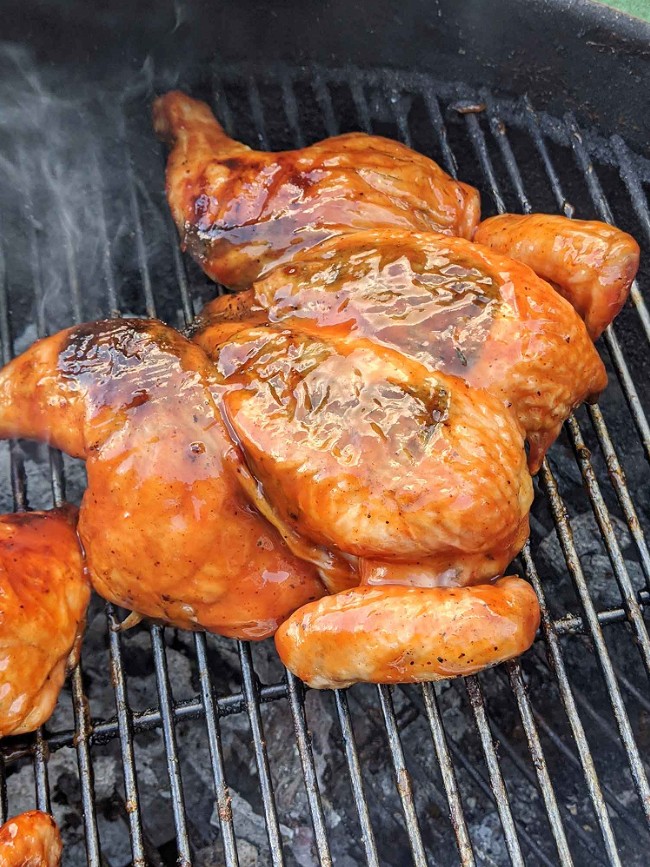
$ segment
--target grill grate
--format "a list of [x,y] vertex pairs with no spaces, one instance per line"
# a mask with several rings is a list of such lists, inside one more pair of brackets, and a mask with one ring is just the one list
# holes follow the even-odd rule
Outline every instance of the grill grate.
[[[190,637],[158,626],[118,633],[118,613],[111,605],[96,609],[83,658],[67,689],[73,713],[60,708],[50,724],[33,737],[6,741],[0,764],[0,819],[28,807],[53,808],[69,841],[64,862],[96,865],[151,864],[448,864],[643,864],[650,839],[650,790],[643,755],[648,747],[650,639],[644,617],[650,598],[650,554],[646,540],[650,446],[647,369],[650,315],[637,285],[630,304],[601,346],[612,380],[601,406],[583,408],[570,421],[541,472],[530,541],[521,555],[521,568],[538,592],[542,608],[541,636],[527,657],[465,681],[418,687],[366,687],[305,697],[302,684],[282,671],[268,649],[230,643],[200,634]],[[485,212],[550,210],[613,221],[650,243],[650,216],[643,186],[650,183],[650,164],[616,136],[607,141],[580,129],[571,115],[560,120],[537,114],[526,98],[510,100],[418,75],[379,70],[242,67],[215,72],[210,97],[228,131],[264,148],[292,147],[352,128],[391,135],[435,157],[451,172],[481,188]],[[215,290],[182,255],[160,194],[162,158],[147,126],[151,93],[136,95],[122,103],[108,168],[98,154],[91,182],[103,297],[86,298],[82,268],[86,249],[67,221],[43,225],[34,216],[43,191],[23,158],[23,198],[16,218],[29,239],[26,250],[0,249],[0,339],[5,362],[26,339],[96,314],[158,315],[181,327]],[[82,479],[75,463],[10,443],[6,468],[15,508],[47,507],[79,492]],[[47,251],[53,243],[64,248],[65,312],[51,313]],[[50,786],[58,758],[74,748],[77,780]],[[167,777],[157,780],[139,751],[160,743]],[[115,710],[96,714],[98,684],[87,669],[101,672]],[[138,695],[137,659],[155,679],[155,691]],[[117,202],[105,193],[110,170],[124,181]],[[106,808],[107,763],[122,767]],[[0,217],[5,225],[15,217],[3,194],[0,176]],[[265,821],[266,841],[251,826],[251,811]],[[202,762],[208,782],[198,798],[195,785]],[[25,278],[18,257],[26,255],[32,269]],[[161,820],[150,795],[159,793]],[[153,240],[166,225],[164,245]],[[47,474],[51,500],[40,482]],[[188,765],[194,749],[203,757]]]

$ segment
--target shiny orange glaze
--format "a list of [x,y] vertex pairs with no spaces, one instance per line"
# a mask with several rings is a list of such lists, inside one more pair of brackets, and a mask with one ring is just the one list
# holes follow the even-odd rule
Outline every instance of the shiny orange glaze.
[[521,215],[505,214],[487,219],[479,225],[475,235],[476,241],[528,265],[543,278],[551,282],[562,295],[570,302],[585,322],[591,338],[595,340],[614,319],[626,301],[639,264],[639,245],[629,234],[602,222],[574,220],[561,216],[542,214]]
[[77,513],[73,506],[46,512],[21,513],[0,516],[0,737],[33,731],[51,716],[67,672],[76,662],[90,594],[90,587],[75,529]]
[[94,589],[108,600],[144,615],[190,629],[203,628],[231,636],[258,640],[271,634],[291,611],[325,592],[312,566],[294,556],[276,530],[252,507],[242,476],[246,475],[240,452],[231,442],[211,392],[213,368],[203,352],[172,329],[154,320],[111,320],[79,326],[40,341],[0,372],[0,436],[25,436],[44,440],[87,460],[88,486],[81,507],[79,528]]
[[398,683],[426,681],[470,674],[520,654],[531,646],[539,623],[539,608],[533,589],[520,578],[508,577],[489,585],[464,588],[378,587],[361,587],[319,600],[294,613],[279,629],[275,638],[277,650],[284,664],[312,688],[342,688],[358,681],[378,683]]
[[62,844],[59,830],[53,818],[47,814],[36,810],[23,813],[9,820],[0,827],[0,867],[59,867],[62,853]]
[[337,136],[299,150],[276,153],[257,152],[227,137],[207,106],[175,90],[156,100],[153,112],[156,133],[172,146],[167,169],[167,198],[183,244],[210,277],[232,288],[244,288],[280,261],[291,260],[297,251],[312,246],[325,239],[351,230],[375,227],[432,230],[471,238],[480,216],[478,191],[449,177],[435,162],[395,141],[359,133]]
[[[493,577],[505,568],[524,543],[528,533],[528,512],[533,496],[520,429],[498,401],[480,389],[471,389],[460,379],[436,373],[394,351],[363,340],[339,342],[270,327],[243,329],[212,353],[223,387],[223,406],[251,470],[281,520],[311,542],[364,559],[406,563],[405,569],[427,575],[428,582],[464,584]],[[215,345],[209,325],[193,338],[209,349]]]
[[604,366],[579,317],[569,304],[527,266],[460,238],[392,230],[375,230],[342,237],[295,256],[292,264],[281,265],[239,300],[236,315],[222,298],[207,304],[204,321],[212,314],[219,320],[257,317],[266,309],[269,322],[313,333],[321,339],[354,340],[362,338],[394,349],[434,370],[460,377],[471,387],[485,389],[512,409],[530,444],[529,465],[534,473],[573,407],[598,395],[607,382]]

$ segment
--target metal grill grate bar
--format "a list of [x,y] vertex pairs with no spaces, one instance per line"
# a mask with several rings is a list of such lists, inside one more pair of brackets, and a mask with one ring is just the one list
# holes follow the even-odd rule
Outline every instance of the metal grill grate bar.
[[191,864],[191,860],[184,799],[176,739],[171,688],[169,680],[163,637],[163,628],[154,624],[150,629],[162,726],[162,730],[172,799],[172,805],[178,852],[178,866],[183,867]]
[[461,863],[465,867],[473,867],[475,860],[464,814],[454,768],[441,718],[437,699],[433,685],[429,683],[424,683],[421,688],[426,712],[438,760],[450,810],[450,816],[458,847]]
[[404,755],[400,739],[390,688],[385,685],[378,685],[377,690],[387,735],[391,759],[395,775],[396,786],[400,797],[411,849],[415,863],[425,863],[426,859],[419,824],[414,805],[410,776],[406,767]]
[[258,684],[253,668],[250,645],[244,642],[239,642],[239,652],[246,708],[252,732],[256,764],[258,769],[260,789],[262,794],[267,833],[271,850],[271,860],[274,865],[284,865],[284,859],[273,786],[271,779],[269,761],[265,741],[258,697]]
[[371,824],[354,734],[346,693],[340,689],[334,692],[338,718],[341,730],[355,805],[359,820],[367,864],[371,867],[379,867],[379,863],[374,833]]
[[315,836],[316,846],[320,863],[327,867],[331,867],[332,861],[329,849],[323,811],[307,724],[304,702],[304,688],[301,682],[296,679],[292,673],[287,671],[288,692],[290,705],[303,774]]
[[[506,665],[512,689],[515,696],[522,721],[528,744],[547,812],[551,829],[561,863],[569,865],[573,863],[556,797],[547,768],[531,705],[526,692],[520,663],[515,660]],[[506,739],[500,738],[501,745],[507,743]]]
[[483,697],[478,678],[474,676],[466,679],[465,683],[470,703],[475,719],[487,765],[492,790],[495,794],[497,808],[504,832],[507,847],[513,867],[524,865],[524,861],[504,781],[500,769],[495,746],[490,730]]
[[550,617],[544,591],[527,543],[522,552],[522,557],[526,576],[533,586],[538,597],[541,614],[541,627],[545,642],[549,661],[557,680],[562,702],[565,708],[579,756],[580,762],[610,863],[618,867],[621,863],[608,812],[583,724],[578,713],[574,696],[568,679],[559,641]]
[[134,737],[133,716],[129,705],[127,689],[124,673],[120,639],[118,630],[119,624],[113,605],[107,604],[106,611],[108,629],[111,679],[114,686],[123,774],[126,800],[126,808],[134,867],[142,867],[146,866],[139,793],[138,789],[134,751]]
[[611,519],[608,511],[581,432],[577,422],[574,417],[568,419],[567,426],[570,437],[583,478],[589,492],[589,496],[596,519],[605,543],[624,602],[628,620],[631,625],[646,670],[650,676],[650,638],[630,577],[611,523]]
[[218,713],[208,667],[206,638],[204,634],[198,632],[194,638],[201,685],[201,693],[205,712],[216,797],[216,804],[224,851],[225,867],[238,867],[239,862],[234,829],[230,793],[225,777]]

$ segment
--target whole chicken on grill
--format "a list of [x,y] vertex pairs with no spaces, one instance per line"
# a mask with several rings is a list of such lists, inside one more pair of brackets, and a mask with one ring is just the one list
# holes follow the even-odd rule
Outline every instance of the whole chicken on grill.
[[[634,277],[633,246],[622,233],[540,217],[511,231],[515,219],[479,224],[478,193],[452,179],[429,160],[386,140],[354,133],[284,154],[256,153],[227,137],[206,106],[175,92],[155,102],[156,130],[173,145],[167,175],[168,198],[183,241],[211,276],[245,292],[213,301],[191,331],[192,343],[160,323],[125,319],[77,327],[38,343],[0,373],[0,435],[38,437],[87,460],[89,487],[82,504],[79,528],[94,585],[102,595],[139,613],[179,625],[258,639],[274,632],[282,661],[313,687],[341,686],[360,680],[383,682],[429,680],[472,672],[519,654],[531,644],[539,621],[538,601],[526,581],[502,575],[527,538],[531,477],[573,406],[596,397],[606,384],[605,371],[578,310],[594,336],[614,314]],[[528,262],[554,281],[561,294],[524,263]],[[477,228],[491,248],[470,241]]]
[[62,853],[62,844],[59,831],[55,821],[51,815],[35,810],[23,813],[7,821],[0,828],[0,867],[59,867]]
[[33,731],[50,717],[68,670],[76,664],[90,593],[90,589],[76,532],[76,509],[68,507],[47,512],[20,513],[0,516],[0,737]]

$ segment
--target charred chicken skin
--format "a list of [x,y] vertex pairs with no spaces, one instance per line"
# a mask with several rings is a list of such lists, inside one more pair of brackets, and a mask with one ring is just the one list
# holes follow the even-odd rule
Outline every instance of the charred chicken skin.
[[293,555],[275,528],[254,509],[240,480],[245,471],[239,452],[229,437],[210,390],[212,367],[202,351],[173,330],[156,321],[112,320],[73,328],[37,342],[27,352],[10,363],[0,374],[0,435],[30,437],[51,443],[71,455],[86,459],[88,486],[80,508],[79,529],[93,586],[102,597],[138,613],[188,629],[202,628],[233,637],[259,639],[273,634],[279,623],[294,609],[323,594],[324,588],[311,564]]
[[0,827],[0,867],[59,867],[61,861],[62,845],[60,834],[54,818],[47,814],[36,810],[23,813],[11,819]]
[[90,589],[76,532],[76,509],[68,507],[47,512],[35,512],[0,516],[0,737],[33,731],[50,717],[68,670],[76,664],[90,593]]
[[298,250],[308,248],[328,238],[359,229],[383,227],[442,232],[471,238],[480,216],[478,191],[449,177],[435,162],[395,141],[359,133],[337,136],[296,151],[273,153],[254,151],[227,136],[206,104],[175,91],[158,98],[154,105],[154,129],[171,147],[167,171],[167,197],[184,246],[211,278],[231,288],[244,288],[281,261],[291,261]]

